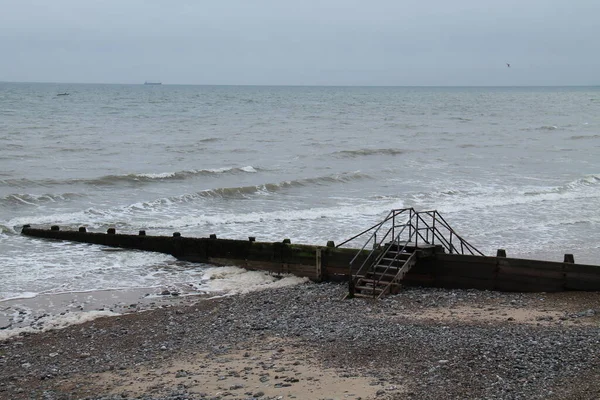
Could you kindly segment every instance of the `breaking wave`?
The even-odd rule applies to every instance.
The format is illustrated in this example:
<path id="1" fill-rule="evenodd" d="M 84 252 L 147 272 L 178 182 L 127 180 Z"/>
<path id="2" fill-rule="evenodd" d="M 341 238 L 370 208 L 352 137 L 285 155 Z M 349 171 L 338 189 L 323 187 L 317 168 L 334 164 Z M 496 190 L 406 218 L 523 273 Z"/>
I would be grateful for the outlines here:
<path id="1" fill-rule="evenodd" d="M 122 183 L 139 183 L 174 180 L 183 180 L 197 176 L 218 176 L 222 174 L 251 173 L 256 173 L 261 170 L 252 166 L 247 166 L 243 167 L 229 167 L 212 169 L 192 170 L 188 170 L 173 172 L 151 173 L 136 173 L 120 175 L 108 175 L 96 178 L 88 179 L 71 179 L 65 180 L 47 179 L 39 181 L 34 181 L 27 179 L 14 179 L 0 180 L 0 184 L 16 187 L 25 187 L 35 185 L 41 185 L 48 186 L 66 184 L 81 184 L 107 186 Z"/>
<path id="2" fill-rule="evenodd" d="M 0 206 L 7 205 L 34 206 L 38 206 L 42 204 L 61 202 L 70 201 L 77 198 L 86 197 L 82 194 L 72 193 L 66 193 L 62 194 L 45 194 L 41 195 L 25 194 L 13 194 L 7 195 L 0 199 Z"/>
<path id="3" fill-rule="evenodd" d="M 10 234 L 15 233 L 17 232 L 13 229 L 7 226 L 3 225 L 0 224 L 0 234 Z"/>
<path id="4" fill-rule="evenodd" d="M 162 200 L 156 200 L 162 202 L 188 202 L 193 201 L 199 198 L 224 198 L 228 199 L 243 198 L 253 195 L 261 195 L 275 193 L 290 188 L 316 186 L 348 182 L 357 180 L 368 179 L 369 176 L 358 171 L 354 172 L 310 178 L 306 178 L 276 183 L 269 183 L 251 186 L 207 189 L 196 193 L 184 195 Z"/>
<path id="5" fill-rule="evenodd" d="M 256 173 L 258 170 L 251 166 L 247 166 L 243 167 L 233 167 L 213 169 L 191 170 L 187 170 L 175 172 L 151 173 L 147 173 L 120 175 L 111 175 L 92 180 L 87 181 L 84 183 L 95 184 L 104 184 L 109 185 L 124 182 L 130 182 L 134 183 L 139 182 L 147 182 L 173 180 L 182 180 L 196 176 L 217 176 L 221 174 L 250 173 Z"/>
<path id="6" fill-rule="evenodd" d="M 58 213 L 50 215 L 42 215 L 13 218 L 7 225 L 18 226 L 25 224 L 39 225 L 54 224 L 66 225 L 71 228 L 76 228 L 80 224 L 84 224 L 91 228 L 95 229 L 100 227 L 104 228 L 103 221 L 111 221 L 111 226 L 116 226 L 118 230 L 126 227 L 131 217 L 135 215 L 138 223 L 153 217 L 155 212 L 163 212 L 177 208 L 177 204 L 192 203 L 209 199 L 223 199 L 230 200 L 251 198 L 255 196 L 267 196 L 290 188 L 329 185 L 370 178 L 369 176 L 358 171 L 333 175 L 257 185 L 226 188 L 215 188 L 176 196 L 161 198 L 154 200 L 103 209 L 94 207 L 70 213 Z"/>
<path id="7" fill-rule="evenodd" d="M 533 196 L 554 193 L 562 194 L 572 192 L 583 188 L 590 187 L 600 184 L 600 174 L 594 174 L 590 175 L 587 175 L 581 178 L 575 180 L 564 185 L 559 186 L 550 188 L 545 190 L 535 191 L 529 191 L 524 194 L 528 196 Z"/>

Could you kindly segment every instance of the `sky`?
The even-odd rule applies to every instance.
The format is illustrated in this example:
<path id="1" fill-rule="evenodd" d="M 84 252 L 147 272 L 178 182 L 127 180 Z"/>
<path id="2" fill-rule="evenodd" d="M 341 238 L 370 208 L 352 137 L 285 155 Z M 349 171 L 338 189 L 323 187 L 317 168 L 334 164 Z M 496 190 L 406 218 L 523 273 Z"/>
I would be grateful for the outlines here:
<path id="1" fill-rule="evenodd" d="M 146 81 L 159 81 L 166 84 L 261 85 L 459 86 L 600 85 L 600 0 L 209 0 L 0 0 L 0 81 L 80 83 L 142 83 Z"/>

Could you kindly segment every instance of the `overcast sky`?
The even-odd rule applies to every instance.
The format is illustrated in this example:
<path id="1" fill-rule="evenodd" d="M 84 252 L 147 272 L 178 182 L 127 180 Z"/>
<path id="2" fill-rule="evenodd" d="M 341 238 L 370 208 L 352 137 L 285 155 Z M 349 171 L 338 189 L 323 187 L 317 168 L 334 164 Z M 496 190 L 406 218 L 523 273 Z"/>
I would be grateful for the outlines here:
<path id="1" fill-rule="evenodd" d="M 600 85 L 600 0 L 209 0 L 0 0 L 0 81 L 119 83 L 143 83 L 146 79 L 178 84 L 325 85 Z"/>

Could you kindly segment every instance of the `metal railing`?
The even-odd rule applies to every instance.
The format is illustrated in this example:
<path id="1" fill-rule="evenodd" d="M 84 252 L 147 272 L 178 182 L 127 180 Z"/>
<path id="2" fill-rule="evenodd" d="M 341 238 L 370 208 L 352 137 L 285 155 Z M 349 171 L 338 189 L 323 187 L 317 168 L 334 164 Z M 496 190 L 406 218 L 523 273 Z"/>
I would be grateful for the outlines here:
<path id="1" fill-rule="evenodd" d="M 454 231 L 437 210 L 417 212 L 414 208 L 392 209 L 381 222 L 369 228 L 341 243 L 337 247 L 341 246 L 371 232 L 367 240 L 350 263 L 350 275 L 352 276 L 353 265 L 365 249 L 371 248 L 371 250 L 358 269 L 357 276 L 367 267 L 375 266 L 395 244 L 400 248 L 399 253 L 404 251 L 408 245 L 416 248 L 420 245 L 441 245 L 449 254 L 457 254 L 484 255 Z M 400 219 L 403 223 L 397 223 Z"/>

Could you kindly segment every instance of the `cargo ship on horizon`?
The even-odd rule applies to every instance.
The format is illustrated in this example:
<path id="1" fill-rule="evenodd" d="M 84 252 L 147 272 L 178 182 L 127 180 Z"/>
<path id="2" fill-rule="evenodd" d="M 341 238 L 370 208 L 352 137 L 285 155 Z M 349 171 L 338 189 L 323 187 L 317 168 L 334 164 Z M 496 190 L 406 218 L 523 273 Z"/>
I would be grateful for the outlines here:
<path id="1" fill-rule="evenodd" d="M 162 83 L 160 82 L 145 81 L 144 84 L 145 85 L 162 85 Z"/>

